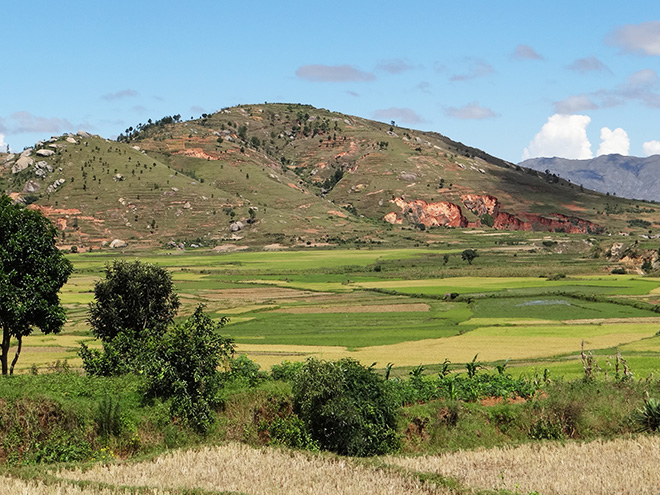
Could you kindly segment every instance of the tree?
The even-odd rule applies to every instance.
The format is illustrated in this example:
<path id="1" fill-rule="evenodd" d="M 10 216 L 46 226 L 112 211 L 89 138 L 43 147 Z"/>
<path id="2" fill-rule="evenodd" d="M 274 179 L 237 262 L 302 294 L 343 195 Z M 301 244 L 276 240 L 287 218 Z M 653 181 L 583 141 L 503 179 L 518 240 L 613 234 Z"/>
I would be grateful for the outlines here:
<path id="1" fill-rule="evenodd" d="M 102 341 L 103 351 L 91 350 L 82 342 L 79 354 L 83 360 L 83 367 L 89 374 L 105 376 L 126 373 L 142 366 L 141 357 L 152 340 L 157 341 L 161 339 L 179 309 L 179 299 L 175 292 L 170 273 L 159 266 L 138 261 L 131 262 L 114 260 L 112 265 L 105 265 L 105 280 L 97 281 L 94 288 L 95 300 L 89 305 L 88 322 L 91 326 L 93 335 Z"/>
<path id="2" fill-rule="evenodd" d="M 396 421 L 399 407 L 385 381 L 370 368 L 365 367 L 353 359 L 346 358 L 333 362 L 320 361 L 310 358 L 295 376 L 293 388 L 293 410 L 305 424 L 312 437 L 323 448 L 343 455 L 366 456 L 383 454 L 397 450 L 399 446 L 399 440 L 396 434 Z"/>
<path id="3" fill-rule="evenodd" d="M 463 260 L 468 262 L 471 265 L 473 261 L 477 256 L 478 258 L 478 253 L 473 249 L 467 249 L 463 251 L 461 255 Z"/>
<path id="4" fill-rule="evenodd" d="M 71 264 L 56 247 L 57 230 L 50 221 L 38 212 L 14 204 L 8 196 L 2 195 L 0 199 L 0 325 L 2 329 L 2 338 L 0 359 L 3 375 L 12 374 L 21 351 L 23 337 L 29 336 L 35 327 L 40 329 L 43 333 L 58 333 L 65 321 L 65 312 L 59 301 L 58 292 L 67 280 L 73 269 Z M 18 341 L 16 353 L 9 368 L 8 361 L 11 337 Z"/>
<path id="5" fill-rule="evenodd" d="M 234 350 L 233 340 L 220 336 L 219 330 L 230 320 L 223 316 L 217 323 L 203 313 L 203 305 L 199 305 L 192 316 L 183 323 L 170 328 L 160 341 L 156 343 L 150 352 L 146 371 L 147 381 L 146 391 L 148 396 L 172 400 L 170 407 L 171 416 L 183 419 L 200 433 L 205 433 L 213 421 L 212 411 L 219 403 L 218 391 L 221 385 L 221 378 L 217 369 L 224 360 L 228 360 L 233 356 Z"/>

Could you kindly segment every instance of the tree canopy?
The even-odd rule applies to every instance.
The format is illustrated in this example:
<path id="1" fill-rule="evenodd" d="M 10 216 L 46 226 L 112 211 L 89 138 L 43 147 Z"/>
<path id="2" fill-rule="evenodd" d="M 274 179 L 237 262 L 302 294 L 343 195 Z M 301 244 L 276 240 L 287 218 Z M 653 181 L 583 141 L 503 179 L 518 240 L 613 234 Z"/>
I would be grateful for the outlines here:
<path id="1" fill-rule="evenodd" d="M 92 328 L 92 333 L 102 341 L 103 351 L 89 348 L 82 342 L 79 354 L 83 360 L 83 367 L 89 374 L 105 376 L 128 373 L 142 367 L 141 356 L 152 341 L 157 341 L 162 338 L 175 316 L 179 307 L 179 299 L 175 292 L 170 273 L 162 267 L 138 261 L 131 262 L 114 260 L 112 264 L 107 264 L 105 268 L 105 279 L 97 281 L 94 288 L 95 300 L 89 304 L 88 321 Z"/>
<path id="2" fill-rule="evenodd" d="M 105 279 L 96 282 L 94 290 L 95 300 L 89 306 L 88 321 L 95 336 L 104 341 L 110 341 L 123 332 L 133 339 L 141 339 L 151 335 L 162 335 L 178 311 L 179 301 L 169 272 L 163 268 L 153 264 L 137 261 L 129 262 L 115 259 L 112 264 L 107 264 L 105 268 Z"/>
<path id="3" fill-rule="evenodd" d="M 60 303 L 58 292 L 67 280 L 73 269 L 71 264 L 56 247 L 57 230 L 52 223 L 40 213 L 16 204 L 6 195 L 1 195 L 0 200 L 0 325 L 2 329 L 2 338 L 0 360 L 3 374 L 12 373 L 21 351 L 23 337 L 29 336 L 35 327 L 46 333 L 56 333 L 60 331 L 65 321 L 65 312 Z M 10 367 L 8 361 L 11 338 L 18 340 L 17 350 Z"/>

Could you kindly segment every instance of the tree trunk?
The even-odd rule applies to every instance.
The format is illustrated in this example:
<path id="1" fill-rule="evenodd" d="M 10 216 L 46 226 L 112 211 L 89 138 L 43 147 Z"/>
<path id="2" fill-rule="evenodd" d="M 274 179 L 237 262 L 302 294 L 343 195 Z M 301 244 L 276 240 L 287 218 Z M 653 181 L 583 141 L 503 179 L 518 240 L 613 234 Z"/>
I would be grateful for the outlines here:
<path id="1" fill-rule="evenodd" d="M 10 375 L 13 375 L 15 365 L 19 357 L 22 347 L 22 337 L 20 334 L 17 338 L 18 342 L 18 344 L 15 356 L 13 360 L 12 361 L 11 366 L 9 372 Z"/>
<path id="2" fill-rule="evenodd" d="M 11 336 L 8 328 L 3 324 L 3 333 L 1 347 L 0 359 L 2 370 L 2 375 L 7 375 L 8 371 L 8 356 L 10 344 L 10 340 Z"/>

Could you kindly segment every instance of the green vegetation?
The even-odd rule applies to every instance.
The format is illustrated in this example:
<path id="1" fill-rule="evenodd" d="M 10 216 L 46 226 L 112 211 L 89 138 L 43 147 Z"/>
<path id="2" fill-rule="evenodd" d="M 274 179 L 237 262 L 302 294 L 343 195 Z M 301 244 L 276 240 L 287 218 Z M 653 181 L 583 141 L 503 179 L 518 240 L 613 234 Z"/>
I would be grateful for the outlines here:
<path id="1" fill-rule="evenodd" d="M 390 393 L 383 380 L 370 369 L 351 359 L 344 359 L 334 362 L 327 362 L 309 359 L 295 376 L 293 387 L 293 410 L 306 426 L 312 437 L 323 448 L 342 455 L 361 456 L 379 455 L 398 450 L 398 439 L 395 431 L 397 411 L 396 400 Z"/>
<path id="2" fill-rule="evenodd" d="M 56 247 L 57 232 L 53 224 L 39 213 L 14 204 L 11 199 L 3 194 L 0 198 L 0 325 L 2 329 L 2 342 L 0 346 L 0 361 L 3 375 L 12 374 L 21 353 L 23 338 L 29 336 L 36 327 L 46 334 L 59 332 L 65 321 L 65 314 L 57 294 L 72 272 L 72 265 Z M 18 344 L 10 367 L 8 362 L 10 349 L 10 342 L 12 338 L 16 339 Z"/>

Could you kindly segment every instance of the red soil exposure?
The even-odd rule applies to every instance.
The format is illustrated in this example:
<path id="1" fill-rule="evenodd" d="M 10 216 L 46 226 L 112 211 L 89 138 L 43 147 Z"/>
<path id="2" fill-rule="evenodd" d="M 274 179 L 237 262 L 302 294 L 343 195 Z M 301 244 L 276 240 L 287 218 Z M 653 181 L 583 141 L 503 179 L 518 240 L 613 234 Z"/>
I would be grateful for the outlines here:
<path id="1" fill-rule="evenodd" d="M 489 195 L 482 195 L 466 194 L 461 197 L 464 205 L 479 216 L 489 214 L 494 217 L 493 228 L 497 230 L 528 231 L 540 231 L 595 234 L 604 232 L 603 227 L 586 220 L 557 213 L 546 216 L 529 213 L 521 214 L 529 221 L 524 221 L 509 213 L 500 210 L 500 203 L 496 197 Z M 406 201 L 402 198 L 397 198 L 391 201 L 401 208 L 401 212 L 392 212 L 385 215 L 383 219 L 389 223 L 399 225 L 403 223 L 404 219 L 414 224 L 422 224 L 428 227 L 437 226 L 462 227 L 478 227 L 479 223 L 469 223 L 463 215 L 460 207 L 450 202 L 439 202 L 431 203 L 421 200 Z"/>
<path id="2" fill-rule="evenodd" d="M 191 148 L 185 149 L 180 151 L 175 154 L 191 157 L 209 160 L 218 160 L 218 158 L 205 152 L 205 151 L 200 148 Z"/>
<path id="3" fill-rule="evenodd" d="M 528 214 L 524 215 L 532 222 L 533 230 L 538 231 L 564 232 L 569 233 L 579 233 L 598 234 L 604 232 L 605 228 L 586 220 L 571 216 L 556 213 L 546 217 L 534 214 Z"/>
<path id="4" fill-rule="evenodd" d="M 460 197 L 461 199 L 466 208 L 467 208 L 479 216 L 489 214 L 496 218 L 499 211 L 500 205 L 499 201 L 496 197 L 489 195 L 484 195 L 466 194 Z"/>
<path id="5" fill-rule="evenodd" d="M 408 202 L 401 198 L 396 198 L 393 202 L 402 209 L 402 214 L 416 224 L 422 224 L 428 227 L 435 226 L 464 227 L 468 226 L 467 220 L 463 215 L 460 207 L 450 202 L 437 202 L 431 203 L 421 200 L 415 200 Z M 398 213 L 393 218 L 391 214 L 387 214 L 384 219 L 391 223 L 400 223 Z"/>
<path id="6" fill-rule="evenodd" d="M 499 212 L 494 220 L 493 228 L 497 230 L 529 231 L 533 230 L 532 224 L 523 221 L 511 214 L 506 212 Z"/>

